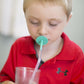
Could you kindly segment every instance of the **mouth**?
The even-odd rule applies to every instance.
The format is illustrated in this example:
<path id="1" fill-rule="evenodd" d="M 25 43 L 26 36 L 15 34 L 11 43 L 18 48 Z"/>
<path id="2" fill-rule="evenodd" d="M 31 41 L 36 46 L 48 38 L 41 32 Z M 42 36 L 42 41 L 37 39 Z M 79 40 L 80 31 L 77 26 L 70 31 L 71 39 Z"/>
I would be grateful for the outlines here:
<path id="1" fill-rule="evenodd" d="M 44 45 L 48 43 L 48 39 L 44 36 L 39 36 L 36 38 L 36 42 L 40 45 Z"/>
<path id="2" fill-rule="evenodd" d="M 48 40 L 47 36 L 41 35 L 37 36 L 36 37 L 36 38 L 40 36 L 43 36 L 47 38 Z"/>

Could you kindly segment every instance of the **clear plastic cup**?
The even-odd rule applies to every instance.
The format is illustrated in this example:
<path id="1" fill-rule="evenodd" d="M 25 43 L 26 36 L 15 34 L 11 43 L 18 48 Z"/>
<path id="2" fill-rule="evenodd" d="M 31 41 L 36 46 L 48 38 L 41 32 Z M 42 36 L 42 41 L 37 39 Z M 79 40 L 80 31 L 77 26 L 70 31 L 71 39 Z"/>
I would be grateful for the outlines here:
<path id="1" fill-rule="evenodd" d="M 36 73 L 33 81 L 31 81 L 32 75 L 34 71 L 34 68 L 24 67 L 16 67 L 15 81 L 15 84 L 39 84 L 40 70 L 36 70 L 38 71 Z"/>

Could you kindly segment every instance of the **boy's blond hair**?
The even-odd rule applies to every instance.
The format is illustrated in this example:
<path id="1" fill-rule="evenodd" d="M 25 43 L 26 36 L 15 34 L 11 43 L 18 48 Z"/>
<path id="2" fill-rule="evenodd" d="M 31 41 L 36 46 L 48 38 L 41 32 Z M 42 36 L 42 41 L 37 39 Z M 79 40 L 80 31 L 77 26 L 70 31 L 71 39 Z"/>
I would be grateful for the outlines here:
<path id="1" fill-rule="evenodd" d="M 35 2 L 38 2 L 45 5 L 45 3 L 48 3 L 54 5 L 54 4 L 63 6 L 65 12 L 67 16 L 67 18 L 68 18 L 72 11 L 72 0 L 24 0 L 23 7 L 24 13 L 27 7 L 28 8 L 29 5 Z"/>

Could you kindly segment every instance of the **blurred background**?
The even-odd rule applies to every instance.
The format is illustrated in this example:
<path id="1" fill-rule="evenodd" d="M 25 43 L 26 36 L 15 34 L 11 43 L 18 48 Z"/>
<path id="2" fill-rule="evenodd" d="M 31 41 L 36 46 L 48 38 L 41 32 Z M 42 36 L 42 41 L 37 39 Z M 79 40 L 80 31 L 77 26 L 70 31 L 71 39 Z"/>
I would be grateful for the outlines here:
<path id="1" fill-rule="evenodd" d="M 1 70 L 7 59 L 11 46 L 16 39 L 20 37 L 29 35 L 29 32 L 28 32 L 26 23 L 23 11 L 23 0 L 0 0 L 0 70 Z M 72 13 L 73 15 L 69 23 L 65 29 L 65 33 L 68 35 L 70 39 L 74 41 L 74 42 L 80 46 L 84 53 L 84 18 L 83 20 L 84 16 L 84 5 L 83 7 L 84 0 L 73 0 L 73 11 Z"/>

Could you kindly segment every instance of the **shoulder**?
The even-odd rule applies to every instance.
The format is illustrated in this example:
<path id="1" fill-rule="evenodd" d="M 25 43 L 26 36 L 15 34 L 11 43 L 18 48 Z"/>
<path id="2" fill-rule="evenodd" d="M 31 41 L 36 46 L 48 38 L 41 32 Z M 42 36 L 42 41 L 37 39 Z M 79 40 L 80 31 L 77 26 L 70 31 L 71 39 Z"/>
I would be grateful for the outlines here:
<path id="1" fill-rule="evenodd" d="M 21 37 L 17 39 L 16 40 L 14 43 L 15 44 L 21 44 L 19 45 L 29 43 L 34 40 L 32 38 L 31 36 L 24 36 L 26 37 Z"/>
<path id="2" fill-rule="evenodd" d="M 76 53 L 74 54 L 78 56 L 79 54 L 83 56 L 83 52 L 81 48 L 78 46 L 80 45 L 78 45 L 72 41 L 70 39 L 70 47 L 72 52 L 73 50 L 73 53 Z"/>
<path id="3" fill-rule="evenodd" d="M 84 57 L 83 55 L 83 51 L 82 50 L 75 42 L 71 41 L 65 33 L 64 34 L 63 32 L 62 37 L 64 40 L 64 52 L 68 54 L 68 55 L 73 57 L 75 59 L 79 59 Z"/>
<path id="4" fill-rule="evenodd" d="M 24 36 L 26 37 L 21 37 L 17 39 L 16 39 L 15 43 L 22 43 L 30 41 L 32 39 L 31 36 Z"/>
<path id="5" fill-rule="evenodd" d="M 19 49 L 20 50 L 25 48 L 26 50 L 29 46 L 30 48 L 33 44 L 34 46 L 34 41 L 31 36 L 24 36 L 26 37 L 21 37 L 17 39 L 16 40 L 13 44 L 12 46 L 15 48 Z"/>

